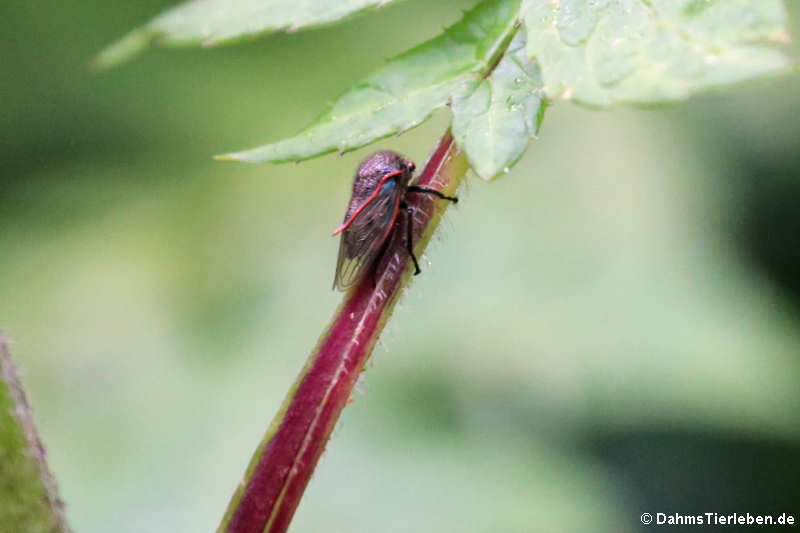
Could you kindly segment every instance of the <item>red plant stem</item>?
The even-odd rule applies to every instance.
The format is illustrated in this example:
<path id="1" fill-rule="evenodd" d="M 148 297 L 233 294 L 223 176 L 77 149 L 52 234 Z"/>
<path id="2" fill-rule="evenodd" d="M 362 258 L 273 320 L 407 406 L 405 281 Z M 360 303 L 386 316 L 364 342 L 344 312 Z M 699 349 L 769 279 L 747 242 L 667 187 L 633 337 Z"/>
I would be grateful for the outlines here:
<path id="1" fill-rule="evenodd" d="M 329 328 L 321 337 L 254 455 L 242 482 L 234 495 L 218 533 L 277 533 L 286 531 L 324 447 L 379 336 L 410 274 L 410 263 L 403 239 L 395 238 L 387 250 L 389 259 L 374 279 L 369 275 L 347 293 Z M 441 139 L 420 176 L 419 185 L 435 188 L 452 195 L 466 172 L 467 164 L 448 131 Z M 435 199 L 427 195 L 411 194 L 407 201 L 415 210 L 414 220 L 416 249 L 418 254 L 424 249 L 449 202 Z"/>

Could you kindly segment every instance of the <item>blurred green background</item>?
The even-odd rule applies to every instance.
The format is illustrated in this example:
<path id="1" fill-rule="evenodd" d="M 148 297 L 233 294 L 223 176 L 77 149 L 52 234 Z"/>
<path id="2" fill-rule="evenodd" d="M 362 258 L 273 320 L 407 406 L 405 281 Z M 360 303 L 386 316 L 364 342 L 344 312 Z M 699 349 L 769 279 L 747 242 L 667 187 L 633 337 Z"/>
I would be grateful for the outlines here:
<path id="1" fill-rule="evenodd" d="M 800 240 L 800 77 L 794 75 L 704 95 L 686 104 L 647 111 L 622 108 L 600 113 L 561 103 L 549 109 L 540 138 L 508 176 L 490 185 L 471 177 L 428 251 L 424 273 L 413 281 L 374 354 L 354 403 L 346 409 L 294 520 L 292 531 L 402 532 L 638 531 L 641 512 L 800 512 Z M 4 3 L 0 20 L 0 160 L 0 325 L 10 338 L 73 526 L 78 533 L 212 531 L 269 421 L 341 297 L 330 290 L 338 243 L 329 234 L 342 218 L 355 165 L 374 149 L 392 147 L 422 164 L 449 120 L 445 111 L 415 131 L 344 156 L 333 155 L 297 165 L 259 166 L 213 162 L 210 155 L 282 138 L 306 125 L 337 95 L 388 58 L 436 34 L 475 1 L 403 2 L 333 27 L 216 49 L 155 50 L 115 70 L 91 74 L 87 62 L 102 47 L 170 4 L 164 0 L 107 3 L 94 0 L 76 3 Z M 790 5 L 795 36 L 800 10 Z"/>

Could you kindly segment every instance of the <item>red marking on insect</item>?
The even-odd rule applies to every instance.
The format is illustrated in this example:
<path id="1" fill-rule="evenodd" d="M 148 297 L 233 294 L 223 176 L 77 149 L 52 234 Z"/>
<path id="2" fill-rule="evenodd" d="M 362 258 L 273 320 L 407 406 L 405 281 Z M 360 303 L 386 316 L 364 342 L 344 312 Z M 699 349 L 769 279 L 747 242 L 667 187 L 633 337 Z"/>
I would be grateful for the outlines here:
<path id="1" fill-rule="evenodd" d="M 403 170 L 397 170 L 399 171 L 392 172 L 386 175 L 379 181 L 370 197 L 362 204 L 356 210 L 345 223 L 335 230 L 332 235 L 335 236 L 347 229 L 356 218 L 370 203 L 376 199 L 382 187 L 388 179 L 402 174 Z"/>
<path id="2" fill-rule="evenodd" d="M 341 235 L 339 254 L 333 287 L 344 290 L 355 284 L 369 272 L 373 272 L 387 248 L 395 229 L 399 227 L 402 220 L 406 222 L 405 245 L 415 267 L 415 274 L 419 273 L 419 266 L 413 251 L 413 215 L 405 200 L 407 193 L 417 193 L 433 195 L 457 203 L 457 198 L 444 195 L 439 191 L 410 184 L 415 166 L 414 162 L 391 151 L 381 151 L 370 156 L 361 163 L 354 178 L 351 198 L 346 211 L 343 223 L 334 231 L 333 235 Z M 399 217 L 401 207 L 406 210 L 406 217 Z"/>

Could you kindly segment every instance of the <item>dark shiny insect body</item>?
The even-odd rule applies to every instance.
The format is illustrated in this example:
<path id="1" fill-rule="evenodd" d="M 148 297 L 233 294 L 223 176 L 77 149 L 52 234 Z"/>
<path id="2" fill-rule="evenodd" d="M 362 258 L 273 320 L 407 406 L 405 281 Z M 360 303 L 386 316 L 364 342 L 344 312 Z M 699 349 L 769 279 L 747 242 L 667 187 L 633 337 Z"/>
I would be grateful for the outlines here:
<path id="1" fill-rule="evenodd" d="M 457 198 L 444 195 L 440 191 L 410 184 L 415 166 L 414 162 L 391 151 L 381 151 L 370 156 L 361 163 L 354 178 L 351 198 L 342 225 L 334 231 L 334 235 L 342 234 L 334 283 L 334 287 L 343 290 L 349 288 L 369 273 L 373 274 L 401 221 L 405 221 L 405 240 L 406 248 L 415 265 L 415 275 L 420 273 L 419 264 L 413 252 L 413 212 L 405 200 L 408 193 L 430 194 L 455 203 Z M 405 217 L 400 216 L 401 211 L 406 213 Z"/>

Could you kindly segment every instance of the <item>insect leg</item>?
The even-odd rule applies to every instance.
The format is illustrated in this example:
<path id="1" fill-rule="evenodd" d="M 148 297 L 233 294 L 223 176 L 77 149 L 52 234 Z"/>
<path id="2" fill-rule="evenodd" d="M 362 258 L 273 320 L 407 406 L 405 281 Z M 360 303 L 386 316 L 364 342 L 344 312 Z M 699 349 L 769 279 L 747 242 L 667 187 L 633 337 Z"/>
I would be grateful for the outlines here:
<path id="1" fill-rule="evenodd" d="M 423 194 L 427 194 L 437 196 L 438 198 L 450 201 L 454 203 L 458 203 L 458 198 L 453 196 L 448 196 L 437 190 L 429 188 L 412 185 L 406 189 L 410 192 L 414 192 Z"/>
<path id="2" fill-rule="evenodd" d="M 415 270 L 414 275 L 418 275 L 421 271 L 416 257 L 413 251 L 413 207 L 403 204 L 406 210 L 407 226 L 407 233 L 406 244 L 407 250 L 414 263 Z"/>

